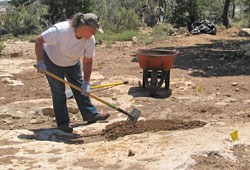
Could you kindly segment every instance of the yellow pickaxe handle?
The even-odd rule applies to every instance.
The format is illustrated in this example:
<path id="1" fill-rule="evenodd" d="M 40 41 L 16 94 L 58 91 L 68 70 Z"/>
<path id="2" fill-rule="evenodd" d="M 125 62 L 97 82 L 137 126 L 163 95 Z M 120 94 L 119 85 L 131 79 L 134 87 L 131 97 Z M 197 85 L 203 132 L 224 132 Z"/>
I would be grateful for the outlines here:
<path id="1" fill-rule="evenodd" d="M 123 81 L 125 82 L 118 82 L 112 83 L 101 85 L 92 86 L 89 88 L 93 89 L 102 88 L 115 86 L 123 84 L 128 84 L 128 81 Z"/>
<path id="2" fill-rule="evenodd" d="M 110 107 L 128 116 L 129 117 L 128 120 L 130 120 L 135 127 L 135 124 L 139 117 L 141 113 L 138 109 L 134 108 L 135 109 L 131 112 L 133 113 L 129 113 L 122 109 L 102 99 L 93 94 L 89 93 L 89 96 L 104 104 L 105 104 Z M 63 83 L 68 85 L 73 88 L 79 91 L 80 92 L 83 90 L 79 87 L 67 81 L 66 81 L 60 77 L 59 77 L 56 75 L 48 71 L 45 71 L 45 74 Z M 35 64 L 34 67 L 37 67 Z"/>
<path id="3" fill-rule="evenodd" d="M 131 121 L 134 126 L 140 115 L 140 111 L 138 109 L 134 108 L 135 109 L 131 112 L 133 113 L 129 113 L 122 109 L 102 99 L 93 94 L 90 93 L 89 96 L 104 104 L 105 104 L 110 107 L 128 116 L 129 116 L 129 120 Z M 50 71 L 45 71 L 45 74 L 54 78 L 63 83 L 68 85 L 73 88 L 79 91 L 80 92 L 81 92 L 81 88 L 67 81 L 66 81 L 58 76 L 54 74 L 49 72 Z M 35 67 L 37 67 L 36 65 Z"/>
<path id="4" fill-rule="evenodd" d="M 44 73 L 58 80 L 59 81 L 60 81 L 65 84 L 66 84 L 75 89 L 79 91 L 80 92 L 81 92 L 81 88 L 67 81 L 66 81 L 63 79 L 54 74 L 49 72 L 50 71 L 47 71 Z M 105 101 L 98 97 L 93 94 L 89 94 L 89 96 L 109 106 L 117 110 L 118 108 L 112 104 Z"/>

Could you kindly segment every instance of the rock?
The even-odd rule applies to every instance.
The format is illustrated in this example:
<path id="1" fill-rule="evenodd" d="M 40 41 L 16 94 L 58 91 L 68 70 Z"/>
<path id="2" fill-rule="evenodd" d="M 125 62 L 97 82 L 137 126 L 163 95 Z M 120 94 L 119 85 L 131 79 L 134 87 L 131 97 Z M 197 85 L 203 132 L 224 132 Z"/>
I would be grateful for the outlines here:
<path id="1" fill-rule="evenodd" d="M 14 52 L 9 55 L 13 58 L 19 57 L 19 53 L 18 52 Z"/>
<path id="2" fill-rule="evenodd" d="M 36 124 L 37 122 L 37 120 L 35 119 L 31 119 L 30 122 L 30 124 Z"/>
<path id="3" fill-rule="evenodd" d="M 227 103 L 236 102 L 236 99 L 234 98 L 227 98 L 223 100 L 225 101 L 223 102 Z"/>
<path id="4" fill-rule="evenodd" d="M 41 114 L 47 116 L 54 117 L 54 111 L 52 107 L 44 107 L 46 108 L 41 108 L 36 111 L 37 114 Z"/>
<path id="5" fill-rule="evenodd" d="M 12 118 L 15 119 L 20 119 L 21 117 L 25 117 L 26 116 L 25 112 L 21 111 L 18 110 L 18 112 L 17 110 L 15 115 L 12 115 Z"/>
<path id="6" fill-rule="evenodd" d="M 132 44 L 135 45 L 137 44 L 137 38 L 138 37 L 134 36 L 132 38 Z"/>
<path id="7" fill-rule="evenodd" d="M 245 112 L 241 111 L 235 113 L 236 116 L 240 116 L 245 114 Z"/>
<path id="8" fill-rule="evenodd" d="M 130 157 L 131 156 L 135 156 L 135 153 L 131 150 L 128 151 L 128 156 Z"/>
<path id="9" fill-rule="evenodd" d="M 228 104 L 229 103 L 222 102 L 218 102 L 214 104 L 217 106 L 227 106 Z"/>
<path id="10" fill-rule="evenodd" d="M 236 82 L 232 82 L 232 86 L 237 86 L 239 84 Z"/>
<path id="11" fill-rule="evenodd" d="M 243 103 L 248 104 L 250 104 L 250 100 L 244 100 Z"/>
<path id="12" fill-rule="evenodd" d="M 0 101 L 3 101 L 7 98 L 4 97 L 0 97 Z"/>
<path id="13" fill-rule="evenodd" d="M 239 35 L 242 36 L 250 37 L 250 28 L 244 28 L 240 30 Z"/>
<path id="14" fill-rule="evenodd" d="M 77 114 L 79 110 L 77 107 L 70 107 L 69 105 L 68 110 L 68 112 L 75 114 Z"/>

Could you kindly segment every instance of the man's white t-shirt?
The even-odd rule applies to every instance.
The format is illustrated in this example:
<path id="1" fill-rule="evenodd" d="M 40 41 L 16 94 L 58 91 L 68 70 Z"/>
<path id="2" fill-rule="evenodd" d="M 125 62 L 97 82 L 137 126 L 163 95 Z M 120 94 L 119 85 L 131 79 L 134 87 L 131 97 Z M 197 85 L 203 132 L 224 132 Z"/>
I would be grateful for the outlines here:
<path id="1" fill-rule="evenodd" d="M 74 29 L 70 24 L 68 21 L 64 21 L 57 24 L 56 24 L 41 34 L 46 43 L 44 43 L 43 47 L 46 52 L 47 53 L 50 60 L 55 64 L 59 66 L 65 67 L 75 65 L 80 59 L 83 56 L 91 58 L 95 55 L 95 38 L 96 37 L 92 36 L 88 39 L 77 39 L 75 35 Z"/>

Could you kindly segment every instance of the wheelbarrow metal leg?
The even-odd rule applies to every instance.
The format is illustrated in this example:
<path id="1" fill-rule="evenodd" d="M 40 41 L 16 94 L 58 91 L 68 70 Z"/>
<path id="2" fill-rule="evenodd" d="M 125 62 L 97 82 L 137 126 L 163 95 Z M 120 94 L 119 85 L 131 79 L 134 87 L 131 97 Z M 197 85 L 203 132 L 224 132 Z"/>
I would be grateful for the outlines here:
<path id="1" fill-rule="evenodd" d="M 168 91 L 170 84 L 170 70 L 168 71 L 166 71 L 165 78 L 165 87 Z"/>

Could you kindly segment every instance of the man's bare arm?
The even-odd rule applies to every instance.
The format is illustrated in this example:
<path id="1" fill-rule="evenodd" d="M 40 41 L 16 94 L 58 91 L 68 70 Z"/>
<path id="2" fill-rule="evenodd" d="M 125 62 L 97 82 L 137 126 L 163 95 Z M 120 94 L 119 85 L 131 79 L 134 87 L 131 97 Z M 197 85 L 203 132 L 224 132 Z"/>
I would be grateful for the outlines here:
<path id="1" fill-rule="evenodd" d="M 92 61 L 93 59 L 92 58 L 84 57 L 83 60 L 83 69 L 84 77 L 84 81 L 88 81 L 89 83 L 90 79 L 90 78 L 92 70 Z"/>

